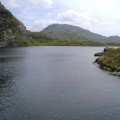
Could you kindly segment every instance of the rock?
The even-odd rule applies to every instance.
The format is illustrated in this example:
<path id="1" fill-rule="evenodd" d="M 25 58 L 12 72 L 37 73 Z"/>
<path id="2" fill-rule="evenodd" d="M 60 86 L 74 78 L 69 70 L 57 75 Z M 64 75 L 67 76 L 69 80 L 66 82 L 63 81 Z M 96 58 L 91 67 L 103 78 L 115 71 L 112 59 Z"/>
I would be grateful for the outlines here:
<path id="1" fill-rule="evenodd" d="M 115 48 L 105 47 L 104 50 L 104 52 L 111 51 L 115 50 L 113 49 Z"/>
<path id="2" fill-rule="evenodd" d="M 120 72 L 111 72 L 110 75 L 116 76 L 120 76 Z"/>
<path id="3" fill-rule="evenodd" d="M 33 39 L 31 38 L 30 34 L 29 36 L 27 29 L 26 31 L 26 27 L 23 24 L 23 23 L 18 20 L 14 17 L 10 11 L 8 11 L 0 2 L 0 47 L 16 47 L 24 45 L 27 45 L 28 41 Z"/>
<path id="4" fill-rule="evenodd" d="M 101 56 L 105 53 L 102 52 L 94 54 L 95 57 L 100 56 Z"/>

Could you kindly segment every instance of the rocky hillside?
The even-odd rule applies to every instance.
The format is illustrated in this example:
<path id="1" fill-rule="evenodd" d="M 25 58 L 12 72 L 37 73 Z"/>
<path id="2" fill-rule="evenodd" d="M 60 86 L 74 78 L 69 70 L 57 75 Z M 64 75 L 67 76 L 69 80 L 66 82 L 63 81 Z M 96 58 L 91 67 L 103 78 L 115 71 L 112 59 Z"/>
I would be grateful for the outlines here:
<path id="1" fill-rule="evenodd" d="M 111 37 L 107 37 L 97 34 L 85 29 L 75 26 L 64 24 L 53 24 L 49 26 L 42 31 L 40 32 L 43 33 L 47 35 L 52 38 L 57 39 L 64 41 L 65 40 L 70 41 L 68 40 L 72 41 L 71 40 L 77 41 L 75 40 L 90 41 L 99 42 L 103 42 L 107 43 L 111 42 L 115 43 L 113 42 L 119 42 L 120 44 L 120 37 L 113 36 Z"/>
<path id="2" fill-rule="evenodd" d="M 27 31 L 25 26 L 10 13 L 12 12 L 8 11 L 0 2 L 0 47 L 14 47 L 23 46 L 27 46 L 28 41 L 31 39 L 32 39 L 29 35 Z"/>

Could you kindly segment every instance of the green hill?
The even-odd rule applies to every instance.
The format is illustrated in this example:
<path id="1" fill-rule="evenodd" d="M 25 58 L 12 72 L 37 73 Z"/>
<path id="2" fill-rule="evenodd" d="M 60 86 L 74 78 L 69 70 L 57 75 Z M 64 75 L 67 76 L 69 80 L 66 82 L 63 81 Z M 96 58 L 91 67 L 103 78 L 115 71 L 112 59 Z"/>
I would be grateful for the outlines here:
<path id="1" fill-rule="evenodd" d="M 114 37 L 107 37 L 97 34 L 85 29 L 75 26 L 64 24 L 53 24 L 49 26 L 48 27 L 41 31 L 41 33 L 43 33 L 52 38 L 58 40 L 65 41 L 63 40 L 72 41 L 91 41 L 98 42 L 109 43 L 113 42 L 113 43 L 115 42 L 120 43 L 120 37 L 112 36 Z"/>
<path id="2" fill-rule="evenodd" d="M 104 44 L 102 43 L 90 41 L 76 41 L 75 40 L 73 41 L 74 40 L 69 41 L 71 40 L 67 41 L 69 40 L 64 41 L 66 40 L 62 41 L 57 39 L 58 40 L 49 37 L 46 35 L 42 33 L 36 32 L 29 32 L 29 34 L 32 38 L 33 39 L 29 41 L 29 45 L 32 46 L 104 46 Z"/>

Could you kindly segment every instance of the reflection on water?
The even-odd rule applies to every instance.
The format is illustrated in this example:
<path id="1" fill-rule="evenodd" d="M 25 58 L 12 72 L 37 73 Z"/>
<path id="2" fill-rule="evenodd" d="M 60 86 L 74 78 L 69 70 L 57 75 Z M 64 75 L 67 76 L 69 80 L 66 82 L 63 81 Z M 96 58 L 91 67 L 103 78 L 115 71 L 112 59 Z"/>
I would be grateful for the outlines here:
<path id="1" fill-rule="evenodd" d="M 12 78 L 14 73 L 13 70 L 13 66 L 11 65 L 14 65 L 10 62 L 9 61 L 8 57 L 6 60 L 5 58 L 5 56 L 3 60 L 3 58 L 1 58 L 0 63 L 0 108 L 1 114 L 4 114 L 5 111 L 12 106 L 11 101 L 12 103 L 11 99 L 12 95 L 12 84 L 13 86 Z"/>
<path id="2" fill-rule="evenodd" d="M 13 105 L 13 97 L 15 93 L 16 84 L 16 80 L 15 77 L 17 76 L 18 78 L 19 68 L 19 64 L 17 63 L 23 59 L 22 52 L 20 52 L 20 51 L 16 49 L 17 50 L 11 49 L 0 49 L 0 117 L 1 115 L 0 120 L 4 120 L 8 119 L 3 115 L 5 115 L 7 111 L 11 110 L 11 109 Z"/>
<path id="3" fill-rule="evenodd" d="M 21 55 L 23 54 L 19 54 L 21 53 L 13 50 L 15 49 L 6 49 L 4 50 L 3 48 L 1 52 L 0 50 L 0 88 L 5 85 L 7 85 L 7 82 L 11 82 L 8 80 L 12 80 L 12 77 L 16 74 L 18 65 L 17 65 L 19 60 L 24 57 Z M 9 83 L 8 85 L 10 85 Z"/>

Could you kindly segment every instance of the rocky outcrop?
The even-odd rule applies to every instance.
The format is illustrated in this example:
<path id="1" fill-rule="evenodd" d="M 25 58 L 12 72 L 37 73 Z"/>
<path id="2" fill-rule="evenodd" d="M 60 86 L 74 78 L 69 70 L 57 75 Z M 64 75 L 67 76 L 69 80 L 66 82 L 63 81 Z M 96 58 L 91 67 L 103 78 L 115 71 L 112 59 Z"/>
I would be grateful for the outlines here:
<path id="1" fill-rule="evenodd" d="M 97 55 L 97 59 L 94 61 L 99 64 L 100 68 L 106 70 L 106 71 L 110 71 L 110 74 L 116 76 L 120 76 L 120 48 L 105 48 L 103 51 L 103 52 L 95 54 L 96 57 Z"/>
<path id="2" fill-rule="evenodd" d="M 18 47 L 19 45 L 19 44 L 16 39 L 16 37 L 13 33 L 11 29 L 8 29 L 4 31 L 4 35 L 3 40 L 5 43 L 3 44 L 7 47 Z"/>
<path id="3" fill-rule="evenodd" d="M 24 23 L 22 23 L 13 16 L 10 11 L 8 11 L 0 2 L 0 47 L 14 47 L 23 46 L 27 46 L 28 42 L 28 41 L 32 39 L 30 35 L 29 36 L 27 29 L 26 31 L 26 27 L 22 24 Z"/>

